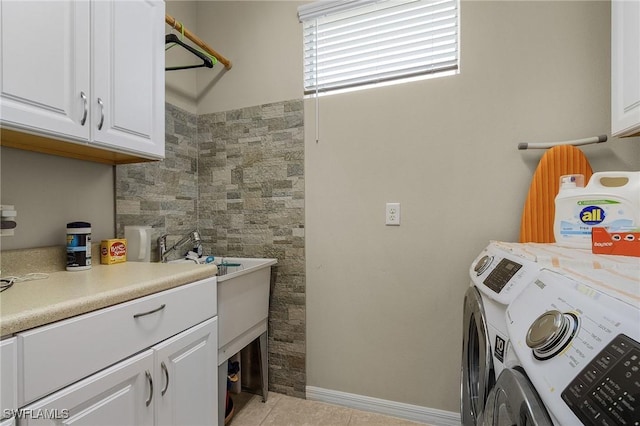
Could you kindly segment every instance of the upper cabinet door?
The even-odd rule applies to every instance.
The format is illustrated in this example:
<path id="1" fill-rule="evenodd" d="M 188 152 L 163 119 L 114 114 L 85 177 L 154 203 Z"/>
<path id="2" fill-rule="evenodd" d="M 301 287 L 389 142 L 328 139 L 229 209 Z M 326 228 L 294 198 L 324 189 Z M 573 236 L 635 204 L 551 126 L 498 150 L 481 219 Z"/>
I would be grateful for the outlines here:
<path id="1" fill-rule="evenodd" d="M 611 81 L 612 85 L 612 103 L 611 107 L 612 119 L 612 136 L 625 136 L 640 135 L 640 0 L 625 1 L 615 0 L 612 3 L 612 49 L 611 53 L 612 67 Z"/>
<path id="2" fill-rule="evenodd" d="M 165 91 L 164 66 L 164 27 L 165 5 L 163 1 L 151 0 L 117 1 L 96 1 L 92 3 L 92 72 L 93 76 L 92 107 L 95 113 L 92 119 L 93 143 L 130 152 L 142 153 L 160 158 L 164 157 L 164 95 Z"/>
<path id="3" fill-rule="evenodd" d="M 51 135 L 59 135 L 72 140 L 88 141 L 90 133 L 89 127 L 90 113 L 88 104 L 90 87 L 89 53 L 90 47 L 89 17 L 90 9 L 88 1 L 13 1 L 1 0 L 0 5 L 0 117 L 4 126 Z"/>

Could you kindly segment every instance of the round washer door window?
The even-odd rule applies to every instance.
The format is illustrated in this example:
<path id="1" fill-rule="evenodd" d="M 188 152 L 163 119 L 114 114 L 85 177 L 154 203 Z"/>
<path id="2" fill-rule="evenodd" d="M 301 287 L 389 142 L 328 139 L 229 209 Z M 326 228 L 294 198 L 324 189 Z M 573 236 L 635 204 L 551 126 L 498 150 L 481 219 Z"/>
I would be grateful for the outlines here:
<path id="1" fill-rule="evenodd" d="M 483 416 L 484 424 L 488 426 L 510 425 L 519 426 L 554 426 L 541 400 L 532 384 L 525 375 L 514 369 L 505 369 L 499 376 L 494 387 L 490 392 L 487 400 Z"/>
<path id="2" fill-rule="evenodd" d="M 489 339 L 481 296 L 475 287 L 470 287 L 466 292 L 464 301 L 463 340 L 463 345 L 461 369 L 461 422 L 463 426 L 475 426 L 480 424 L 479 420 L 489 392 L 495 381 L 495 376 Z"/>

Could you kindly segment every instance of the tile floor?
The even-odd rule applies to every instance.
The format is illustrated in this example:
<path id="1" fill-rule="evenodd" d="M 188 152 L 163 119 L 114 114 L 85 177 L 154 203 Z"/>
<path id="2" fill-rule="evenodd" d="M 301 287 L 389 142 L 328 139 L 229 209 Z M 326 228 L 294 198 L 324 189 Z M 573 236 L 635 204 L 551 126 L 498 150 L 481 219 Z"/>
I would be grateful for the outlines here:
<path id="1" fill-rule="evenodd" d="M 406 420 L 343 407 L 315 401 L 310 401 L 275 393 L 269 391 L 267 403 L 263 403 L 261 396 L 249 394 L 249 393 L 231 394 L 236 409 L 235 414 L 227 426 L 412 426 L 425 425 Z"/>

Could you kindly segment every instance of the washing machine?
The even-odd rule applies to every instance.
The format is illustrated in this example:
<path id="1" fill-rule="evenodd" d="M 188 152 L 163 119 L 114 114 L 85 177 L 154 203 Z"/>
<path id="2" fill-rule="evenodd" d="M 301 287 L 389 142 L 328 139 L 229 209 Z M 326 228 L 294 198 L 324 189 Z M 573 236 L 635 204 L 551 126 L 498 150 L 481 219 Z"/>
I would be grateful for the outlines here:
<path id="1" fill-rule="evenodd" d="M 485 425 L 554 425 L 558 426 L 589 425 L 640 425 L 640 259 L 611 256 L 598 256 L 585 251 L 565 249 L 550 246 L 545 248 L 561 254 L 546 261 L 537 260 L 538 265 L 544 265 L 535 278 L 510 302 L 505 311 L 507 338 L 510 344 L 511 355 L 489 392 L 479 420 Z"/>
<path id="2" fill-rule="evenodd" d="M 502 371 L 508 355 L 509 345 L 505 316 L 507 305 L 538 275 L 540 269 L 535 256 L 519 247 L 492 241 L 477 257 L 472 264 L 469 271 L 471 284 L 465 295 L 463 310 L 463 346 L 461 368 L 461 421 L 464 426 L 475 426 L 481 424 L 484 406 L 490 391 L 493 387 L 497 377 Z"/>

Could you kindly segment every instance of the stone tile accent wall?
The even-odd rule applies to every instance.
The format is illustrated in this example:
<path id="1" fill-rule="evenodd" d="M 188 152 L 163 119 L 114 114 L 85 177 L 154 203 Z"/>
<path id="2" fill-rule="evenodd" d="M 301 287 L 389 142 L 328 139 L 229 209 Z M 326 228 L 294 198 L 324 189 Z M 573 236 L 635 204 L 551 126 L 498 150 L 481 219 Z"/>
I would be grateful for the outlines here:
<path id="1" fill-rule="evenodd" d="M 206 250 L 231 256 L 277 258 L 276 278 L 271 290 L 269 336 L 269 360 L 270 390 L 304 398 L 306 378 L 305 351 L 305 266 L 304 243 L 304 141 L 302 100 L 296 100 L 198 116 L 199 162 L 199 226 Z"/>
<path id="2" fill-rule="evenodd" d="M 166 103 L 165 124 L 165 141 L 166 157 L 163 161 L 116 166 L 116 216 L 117 236 L 124 237 L 124 225 L 146 225 L 153 226 L 154 230 L 152 241 L 152 261 L 158 261 L 156 238 L 165 233 L 169 233 L 168 244 L 175 242 L 190 231 L 197 228 L 197 210 L 198 182 L 197 159 L 198 154 L 197 135 L 197 116 Z"/>
<path id="3" fill-rule="evenodd" d="M 205 252 L 240 257 L 266 257 L 278 259 L 271 291 L 269 333 L 269 364 L 270 390 L 304 399 L 306 378 L 304 214 L 304 141 L 302 99 L 198 116 L 166 104 L 166 159 L 160 162 L 116 166 L 116 220 L 119 236 L 124 236 L 124 225 L 150 225 L 154 227 L 153 255 L 157 261 L 155 238 L 167 231 L 173 238 L 169 243 L 197 227 L 202 235 Z"/>

